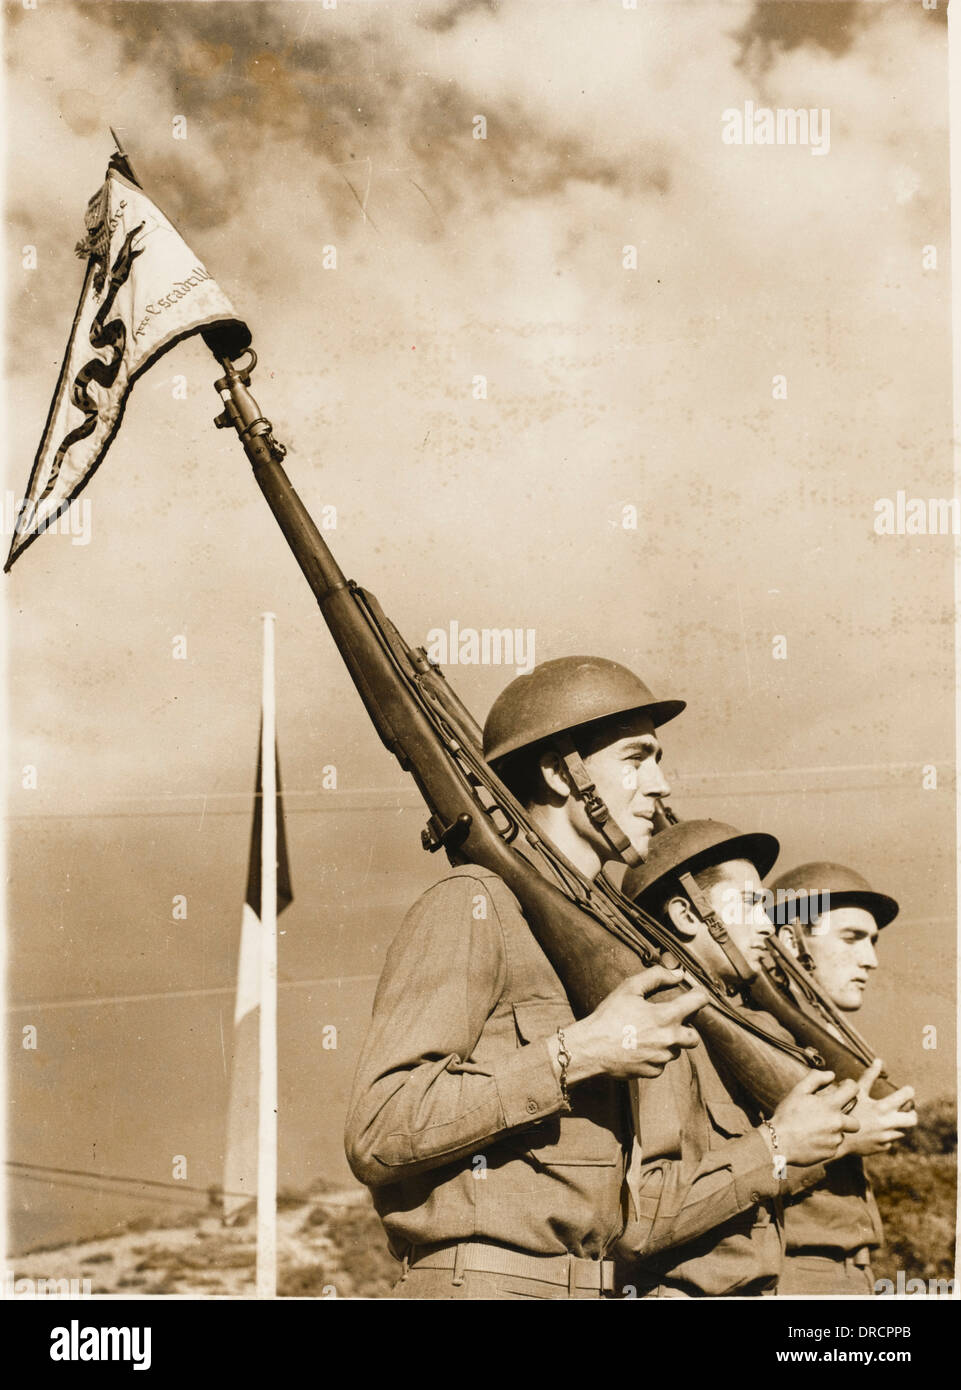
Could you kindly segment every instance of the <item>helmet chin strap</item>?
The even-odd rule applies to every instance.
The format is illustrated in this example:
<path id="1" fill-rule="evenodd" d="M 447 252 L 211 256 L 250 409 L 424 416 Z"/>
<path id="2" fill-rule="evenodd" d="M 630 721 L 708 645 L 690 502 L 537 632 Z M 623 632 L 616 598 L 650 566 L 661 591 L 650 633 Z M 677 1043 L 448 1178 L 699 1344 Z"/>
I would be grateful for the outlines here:
<path id="1" fill-rule="evenodd" d="M 712 938 L 724 954 L 739 980 L 744 984 L 748 984 L 756 977 L 757 971 L 751 969 L 740 950 L 733 941 L 720 918 L 714 910 L 706 893 L 698 884 L 691 873 L 686 872 L 679 875 L 679 881 L 683 887 L 697 915 L 706 926 Z"/>
<path id="2" fill-rule="evenodd" d="M 813 974 L 815 970 L 815 962 L 805 946 L 795 923 L 791 921 L 782 928 L 788 935 L 790 942 L 789 948 L 801 966 L 809 972 Z"/>
<path id="3" fill-rule="evenodd" d="M 596 787 L 590 776 L 569 732 L 564 732 L 551 740 L 561 754 L 574 795 L 584 803 L 585 810 L 594 827 L 605 841 L 615 856 L 631 867 L 639 867 L 643 862 L 642 857 L 611 814 L 606 804 L 596 791 Z"/>

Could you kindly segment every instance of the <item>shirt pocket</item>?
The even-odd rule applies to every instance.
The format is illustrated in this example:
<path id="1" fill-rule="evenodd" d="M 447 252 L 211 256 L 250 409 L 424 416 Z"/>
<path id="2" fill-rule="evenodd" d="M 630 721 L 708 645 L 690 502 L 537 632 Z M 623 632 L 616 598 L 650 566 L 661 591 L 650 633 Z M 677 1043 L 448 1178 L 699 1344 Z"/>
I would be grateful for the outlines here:
<path id="1" fill-rule="evenodd" d="M 541 998 L 511 1003 L 519 1046 L 553 1036 L 558 1029 L 570 1026 L 574 1021 L 573 1013 L 567 1000 L 563 998 Z"/>
<path id="2" fill-rule="evenodd" d="M 571 1094 L 573 1113 L 556 1114 L 541 1121 L 518 1136 L 527 1155 L 538 1164 L 548 1167 L 614 1166 L 622 1161 L 622 1148 L 619 1136 L 619 1097 L 616 1084 L 611 1078 L 597 1077 L 578 1084 Z M 512 1006 L 519 1047 L 552 1036 L 575 1021 L 568 1000 L 559 998 L 514 1002 Z"/>
<path id="3" fill-rule="evenodd" d="M 753 1127 L 744 1112 L 735 1102 L 712 1096 L 704 1100 L 704 1102 L 713 1127 L 724 1139 L 741 1137 L 749 1133 Z"/>

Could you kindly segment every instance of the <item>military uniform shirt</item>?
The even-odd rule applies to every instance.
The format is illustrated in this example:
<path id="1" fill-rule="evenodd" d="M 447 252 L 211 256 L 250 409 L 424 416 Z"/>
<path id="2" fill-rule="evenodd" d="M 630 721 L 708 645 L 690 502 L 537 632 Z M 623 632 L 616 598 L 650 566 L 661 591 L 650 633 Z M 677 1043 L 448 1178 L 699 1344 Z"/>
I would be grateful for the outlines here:
<path id="1" fill-rule="evenodd" d="M 623 1226 L 622 1198 L 628 1114 L 625 1084 L 600 1076 L 571 1089 L 572 1113 L 567 1113 L 546 1040 L 574 1018 L 561 982 L 534 938 L 516 899 L 497 875 L 472 865 L 456 869 L 422 896 L 411 909 L 389 951 L 374 1002 L 372 1023 L 358 1066 L 346 1129 L 347 1155 L 355 1175 L 369 1186 L 395 1256 L 410 1255 L 412 1247 L 476 1239 L 494 1241 L 531 1254 L 601 1257 Z"/>
<path id="2" fill-rule="evenodd" d="M 828 1163 L 820 1182 L 808 1191 L 787 1197 L 784 1204 L 786 1248 L 788 1258 L 807 1249 L 836 1251 L 839 1258 L 851 1255 L 862 1248 L 877 1249 L 883 1242 L 881 1219 L 861 1158 L 855 1154 Z"/>
<path id="3" fill-rule="evenodd" d="M 638 1294 L 681 1297 L 773 1294 L 784 1254 L 776 1197 L 781 1188 L 768 1144 L 755 1127 L 759 1118 L 749 1115 L 730 1095 L 702 1044 L 669 1064 L 658 1077 L 637 1082 L 638 1127 L 642 1150 L 639 1163 L 633 1161 L 628 1181 L 635 1209 L 618 1249 L 627 1262 L 620 1282 L 635 1286 Z"/>

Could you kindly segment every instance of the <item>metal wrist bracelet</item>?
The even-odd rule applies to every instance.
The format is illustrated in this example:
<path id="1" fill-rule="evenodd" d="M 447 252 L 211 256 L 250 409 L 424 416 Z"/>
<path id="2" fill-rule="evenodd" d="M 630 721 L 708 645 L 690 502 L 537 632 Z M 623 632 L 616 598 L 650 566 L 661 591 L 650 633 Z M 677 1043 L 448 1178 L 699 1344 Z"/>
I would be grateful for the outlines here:
<path id="1" fill-rule="evenodd" d="M 779 1182 L 782 1178 L 781 1165 L 776 1161 L 780 1155 L 780 1145 L 776 1129 L 770 1121 L 764 1120 L 761 1127 L 769 1131 L 771 1139 L 771 1144 L 775 1158 L 775 1171 Z"/>
<path id="2" fill-rule="evenodd" d="M 563 1029 L 557 1028 L 557 1036 L 559 1044 L 558 1053 L 558 1061 L 560 1068 L 560 1087 L 563 1101 L 567 1110 L 571 1110 L 571 1104 L 567 1081 L 567 1070 L 572 1058 L 566 1044 Z"/>

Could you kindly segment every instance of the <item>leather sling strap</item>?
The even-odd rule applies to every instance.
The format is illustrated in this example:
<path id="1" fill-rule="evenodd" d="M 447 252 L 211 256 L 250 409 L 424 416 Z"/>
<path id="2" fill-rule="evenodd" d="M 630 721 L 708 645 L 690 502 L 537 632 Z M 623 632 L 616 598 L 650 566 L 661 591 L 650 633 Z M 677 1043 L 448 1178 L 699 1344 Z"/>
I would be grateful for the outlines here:
<path id="1" fill-rule="evenodd" d="M 599 795 L 569 732 L 565 731 L 552 739 L 563 759 L 574 795 L 584 803 L 588 817 L 616 856 L 631 867 L 638 867 L 643 860 L 610 812 L 606 804 Z"/>
<path id="2" fill-rule="evenodd" d="M 688 896 L 697 915 L 707 927 L 712 938 L 724 953 L 739 979 L 746 984 L 751 982 L 755 977 L 757 972 L 751 969 L 740 950 L 732 940 L 726 928 L 714 910 L 706 894 L 697 883 L 692 874 L 685 871 L 678 876 L 681 884 Z"/>

